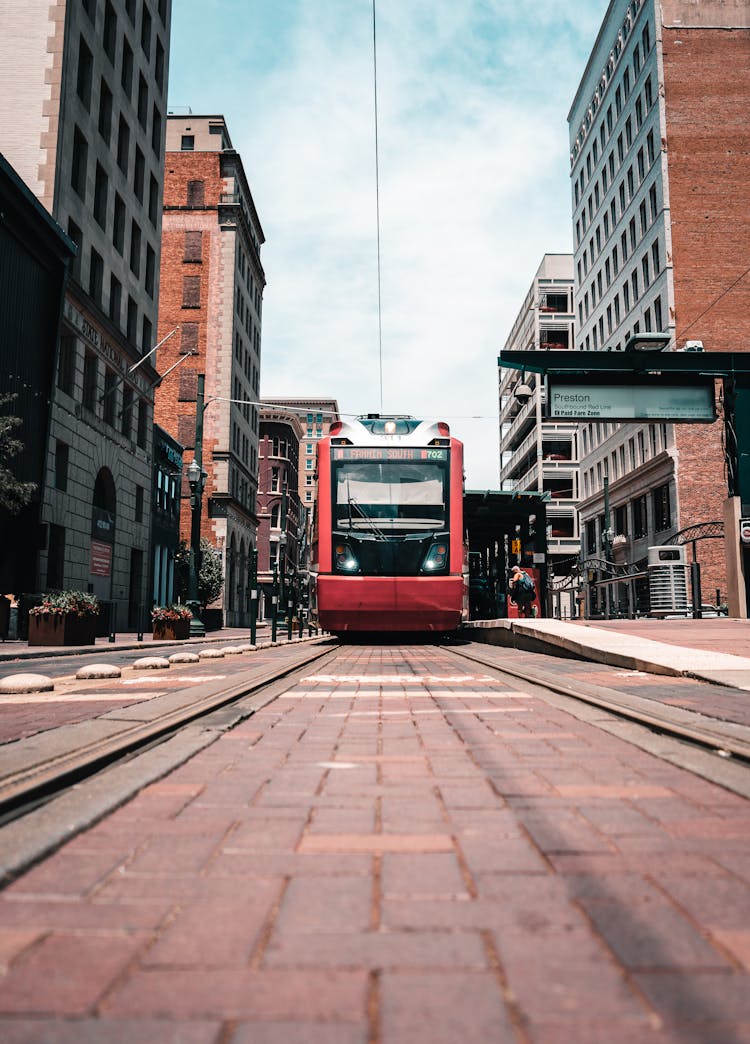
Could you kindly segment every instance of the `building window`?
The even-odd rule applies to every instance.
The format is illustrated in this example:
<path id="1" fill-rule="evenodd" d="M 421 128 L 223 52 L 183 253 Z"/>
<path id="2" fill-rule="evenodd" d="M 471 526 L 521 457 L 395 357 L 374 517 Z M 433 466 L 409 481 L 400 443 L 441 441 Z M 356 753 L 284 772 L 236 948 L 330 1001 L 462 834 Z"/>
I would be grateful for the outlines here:
<path id="1" fill-rule="evenodd" d="M 67 491 L 68 481 L 69 445 L 60 440 L 56 440 L 55 453 L 55 488 L 61 491 Z"/>
<path id="2" fill-rule="evenodd" d="M 194 135 L 190 134 L 191 135 L 186 134 L 181 136 L 181 151 L 193 151 L 195 146 L 195 140 Z"/>
<path id="3" fill-rule="evenodd" d="M 60 340 L 57 373 L 57 387 L 67 395 L 73 395 L 76 354 L 76 338 L 72 335 L 63 335 Z"/>
<path id="4" fill-rule="evenodd" d="M 153 336 L 153 329 L 151 321 L 144 314 L 142 322 L 142 340 L 141 344 L 142 350 L 145 353 L 151 349 Z"/>
<path id="5" fill-rule="evenodd" d="M 145 162 L 144 155 L 140 149 L 136 144 L 133 178 L 133 190 L 139 202 L 143 203 L 144 193 L 145 171 Z"/>
<path id="6" fill-rule="evenodd" d="M 165 52 L 163 46 L 157 35 L 155 55 L 155 78 L 160 91 L 163 91 L 164 86 Z"/>
<path id="7" fill-rule="evenodd" d="M 659 295 L 654 302 L 654 317 L 655 329 L 658 333 L 663 331 L 662 316 L 662 308 L 661 299 Z"/>
<path id="8" fill-rule="evenodd" d="M 100 134 L 108 147 L 110 142 L 112 122 L 112 110 L 113 96 L 103 77 L 100 86 L 100 97 L 99 106 L 98 129 Z"/>
<path id="9" fill-rule="evenodd" d="M 151 49 L 152 27 L 152 21 L 150 13 L 144 3 L 142 11 L 141 32 L 141 46 L 146 57 L 150 59 Z"/>
<path id="10" fill-rule="evenodd" d="M 155 288 L 155 253 L 152 247 L 147 242 L 146 249 L 145 287 L 149 296 L 153 299 Z"/>
<path id="11" fill-rule="evenodd" d="M 82 35 L 79 41 L 79 48 L 76 90 L 79 98 L 87 111 L 89 110 L 91 101 L 91 95 L 93 64 L 93 59 L 92 54 L 85 42 Z"/>
<path id="12" fill-rule="evenodd" d="M 121 315 L 122 291 L 121 284 L 114 274 L 111 274 L 110 279 L 109 312 L 109 316 L 119 327 Z"/>
<path id="13" fill-rule="evenodd" d="M 130 254 L 130 269 L 137 278 L 140 274 L 141 254 L 141 229 L 134 219 L 131 223 Z"/>
<path id="14" fill-rule="evenodd" d="M 86 139 L 77 126 L 74 130 L 73 151 L 71 169 L 71 186 L 81 199 L 85 202 L 86 194 L 87 156 L 88 147 Z"/>
<path id="15" fill-rule="evenodd" d="M 130 296 L 128 297 L 127 320 L 127 330 L 126 328 L 127 337 L 131 344 L 135 346 L 137 334 L 137 319 L 138 311 L 136 301 Z"/>
<path id="16" fill-rule="evenodd" d="M 113 244 L 116 250 L 123 256 L 124 250 L 125 228 L 126 217 L 125 206 L 124 202 L 118 193 L 115 193 L 114 206 L 113 239 Z"/>
<path id="17" fill-rule="evenodd" d="M 669 492 L 669 487 L 667 483 L 653 490 L 654 528 L 656 532 L 662 532 L 671 527 L 671 516 Z"/>
<path id="18" fill-rule="evenodd" d="M 158 182 L 152 173 L 149 177 L 149 196 L 148 209 L 149 219 L 154 228 L 156 228 L 158 219 L 158 204 L 159 200 L 158 191 Z"/>
<path id="19" fill-rule="evenodd" d="M 651 249 L 652 263 L 654 274 L 654 276 L 658 275 L 660 271 L 660 260 L 659 243 L 657 239 L 652 245 Z"/>
<path id="20" fill-rule="evenodd" d="M 130 101 L 132 94 L 133 72 L 133 53 L 125 36 L 123 36 L 121 73 L 121 85 L 126 96 Z"/>
<path id="21" fill-rule="evenodd" d="M 152 149 L 155 155 L 159 157 L 161 153 L 162 119 L 161 113 L 154 103 L 152 114 L 152 128 L 151 139 Z"/>
<path id="22" fill-rule="evenodd" d="M 68 236 L 77 248 L 76 254 L 72 261 L 71 273 L 80 279 L 81 264 L 83 239 L 81 230 L 73 220 L 69 217 L 67 230 Z"/>
<path id="23" fill-rule="evenodd" d="M 202 261 L 202 231 L 186 231 L 184 234 L 184 262 L 195 263 Z"/>
<path id="24" fill-rule="evenodd" d="M 100 254 L 92 247 L 90 254 L 89 289 L 90 297 L 101 307 L 102 300 L 103 280 L 103 260 Z"/>
<path id="25" fill-rule="evenodd" d="M 106 229 L 106 216 L 108 196 L 108 178 L 104 169 L 97 162 L 95 174 L 95 188 L 93 214 L 95 219 L 102 229 Z"/>
<path id="26" fill-rule="evenodd" d="M 137 108 L 137 117 L 140 124 L 144 131 L 146 130 L 148 114 L 147 115 L 148 101 L 148 86 L 142 74 L 139 74 L 139 82 Z"/>
<path id="27" fill-rule="evenodd" d="M 117 20 L 115 12 L 109 0 L 107 0 L 105 7 L 103 30 L 103 43 L 104 51 L 114 66 L 115 61 L 117 30 Z"/>
<path id="28" fill-rule="evenodd" d="M 646 536 L 648 531 L 647 504 L 646 496 L 633 499 L 632 506 L 633 534 L 634 538 L 641 538 Z"/>
<path id="29" fill-rule="evenodd" d="M 117 164 L 121 171 L 127 176 L 129 152 L 130 128 L 122 115 L 120 114 L 118 128 Z"/>
<path id="30" fill-rule="evenodd" d="M 205 184 L 203 180 L 192 180 L 187 182 L 187 206 L 201 207 L 204 206 L 205 194 Z"/>
<path id="31" fill-rule="evenodd" d="M 181 352 L 184 354 L 190 354 L 197 353 L 198 349 L 198 324 L 193 322 L 182 323 L 181 336 Z"/>
<path id="32" fill-rule="evenodd" d="M 95 411 L 97 393 L 98 375 L 98 366 L 96 354 L 86 351 L 84 358 L 83 385 L 82 392 L 82 405 L 91 412 Z"/>
<path id="33" fill-rule="evenodd" d="M 200 276 L 183 276 L 183 295 L 182 308 L 200 308 Z"/>
<path id="34" fill-rule="evenodd" d="M 147 440 L 149 413 L 148 405 L 145 399 L 141 398 L 139 402 L 137 429 L 137 443 L 140 448 L 145 449 L 147 445 Z"/>
<path id="35" fill-rule="evenodd" d="M 118 379 L 114 371 L 109 368 L 105 368 L 104 391 L 102 400 L 103 410 L 103 419 L 106 424 L 114 427 L 115 419 L 115 390 L 117 386 Z"/>
<path id="36" fill-rule="evenodd" d="M 122 411 L 120 417 L 120 427 L 121 433 L 124 437 L 129 439 L 131 434 L 132 420 L 133 396 L 133 389 L 126 385 L 123 389 Z"/>
<path id="37" fill-rule="evenodd" d="M 139 523 L 143 522 L 144 494 L 144 489 L 139 485 L 135 485 L 135 503 L 134 514 L 135 522 Z M 161 471 L 159 477 L 160 483 L 162 478 Z"/>

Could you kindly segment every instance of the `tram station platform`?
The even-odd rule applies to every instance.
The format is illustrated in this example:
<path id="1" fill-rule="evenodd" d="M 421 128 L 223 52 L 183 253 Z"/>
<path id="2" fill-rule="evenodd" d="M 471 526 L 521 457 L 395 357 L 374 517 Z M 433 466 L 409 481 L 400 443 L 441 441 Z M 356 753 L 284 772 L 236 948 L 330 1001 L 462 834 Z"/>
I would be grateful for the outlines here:
<path id="1" fill-rule="evenodd" d="M 654 619 L 603 621 L 567 621 L 542 619 L 472 621 L 463 632 L 473 640 L 497 645 L 528 649 L 560 656 L 570 656 L 629 669 L 678 677 L 688 677 L 745 690 L 750 689 L 750 621 L 724 618 L 664 620 Z"/>

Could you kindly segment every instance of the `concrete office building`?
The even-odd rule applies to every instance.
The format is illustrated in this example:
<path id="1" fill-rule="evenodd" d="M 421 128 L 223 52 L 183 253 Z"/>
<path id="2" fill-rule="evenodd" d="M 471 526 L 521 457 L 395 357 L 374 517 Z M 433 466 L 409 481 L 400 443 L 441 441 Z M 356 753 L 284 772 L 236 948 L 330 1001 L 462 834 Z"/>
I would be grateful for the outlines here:
<path id="1" fill-rule="evenodd" d="M 197 375 L 205 374 L 205 405 L 202 447 L 203 467 L 207 474 L 202 511 L 202 535 L 224 555 L 224 591 L 214 606 L 227 626 L 246 626 L 250 618 L 248 571 L 257 531 L 258 397 L 260 374 L 262 299 L 266 280 L 259 254 L 264 236 L 240 156 L 233 148 L 223 116 L 168 115 L 163 224 L 159 337 L 171 336 L 158 351 L 158 366 L 162 373 L 176 366 L 157 391 L 156 417 L 160 425 L 174 435 L 185 448 L 183 476 L 195 452 Z M 184 540 L 190 540 L 191 511 L 183 504 L 180 529 Z M 187 483 L 183 481 L 182 498 L 190 498 Z"/>
<path id="2" fill-rule="evenodd" d="M 78 248 L 65 298 L 50 416 L 45 489 L 40 515 L 48 537 L 39 558 L 38 587 L 84 588 L 113 603 L 116 627 L 133 626 L 149 598 L 148 586 L 153 390 L 156 372 L 141 356 L 152 348 L 157 319 L 162 178 L 171 0 L 82 0 L 78 3 L 53 0 L 45 5 L 5 4 L 0 42 L 0 139 L 6 158 Z"/>
<path id="3" fill-rule="evenodd" d="M 523 381 L 531 390 L 531 397 L 523 403 L 513 394 L 523 378 L 518 370 L 501 368 L 499 376 L 500 420 L 500 490 L 521 490 L 548 494 L 547 521 L 549 569 L 558 575 L 568 575 L 579 551 L 577 502 L 579 498 L 578 426 L 574 423 L 544 421 L 544 380 L 536 374 L 524 374 Z M 573 282 L 573 259 L 571 254 L 545 254 L 526 295 L 503 350 L 562 350 L 574 347 Z"/>
<path id="4" fill-rule="evenodd" d="M 705 350 L 743 350 L 750 334 L 750 284 L 746 272 L 750 246 L 750 137 L 747 114 L 750 103 L 750 77 L 745 75 L 750 51 L 750 3 L 719 0 L 611 0 L 569 114 L 576 288 L 577 349 L 620 350 L 637 333 L 665 333 L 671 351 L 684 349 L 688 341 L 701 341 Z M 713 425 L 589 424 L 581 429 L 582 500 L 579 507 L 585 553 L 601 555 L 608 537 L 619 561 L 639 562 L 648 549 L 690 525 L 721 518 L 726 489 L 721 420 Z M 723 543 L 715 539 L 700 547 L 705 592 L 726 591 Z M 605 534 L 605 483 L 611 499 L 610 534 Z"/>

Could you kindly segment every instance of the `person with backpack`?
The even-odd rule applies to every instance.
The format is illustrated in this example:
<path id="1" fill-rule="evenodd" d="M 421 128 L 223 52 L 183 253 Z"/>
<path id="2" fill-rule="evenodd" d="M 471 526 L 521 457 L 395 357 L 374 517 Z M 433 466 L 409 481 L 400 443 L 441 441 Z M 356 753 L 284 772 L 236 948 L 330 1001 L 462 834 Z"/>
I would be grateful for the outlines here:
<path id="1" fill-rule="evenodd" d="M 518 566 L 513 566 L 509 584 L 511 597 L 518 607 L 520 617 L 535 617 L 534 601 L 536 596 L 536 591 L 533 579 L 523 570 Z"/>

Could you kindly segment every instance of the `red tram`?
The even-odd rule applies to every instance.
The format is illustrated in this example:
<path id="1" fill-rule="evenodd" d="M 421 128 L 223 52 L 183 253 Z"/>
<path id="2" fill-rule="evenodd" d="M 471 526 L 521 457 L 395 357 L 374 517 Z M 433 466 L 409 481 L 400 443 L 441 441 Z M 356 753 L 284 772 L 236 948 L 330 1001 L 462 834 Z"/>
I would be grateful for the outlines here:
<path id="1" fill-rule="evenodd" d="M 399 416 L 370 415 L 351 421 L 333 423 L 329 435 L 318 442 L 318 499 L 313 531 L 310 606 L 321 627 L 334 633 L 393 631 L 445 632 L 455 630 L 468 616 L 468 573 L 463 534 L 463 444 L 451 436 L 448 424 Z"/>

